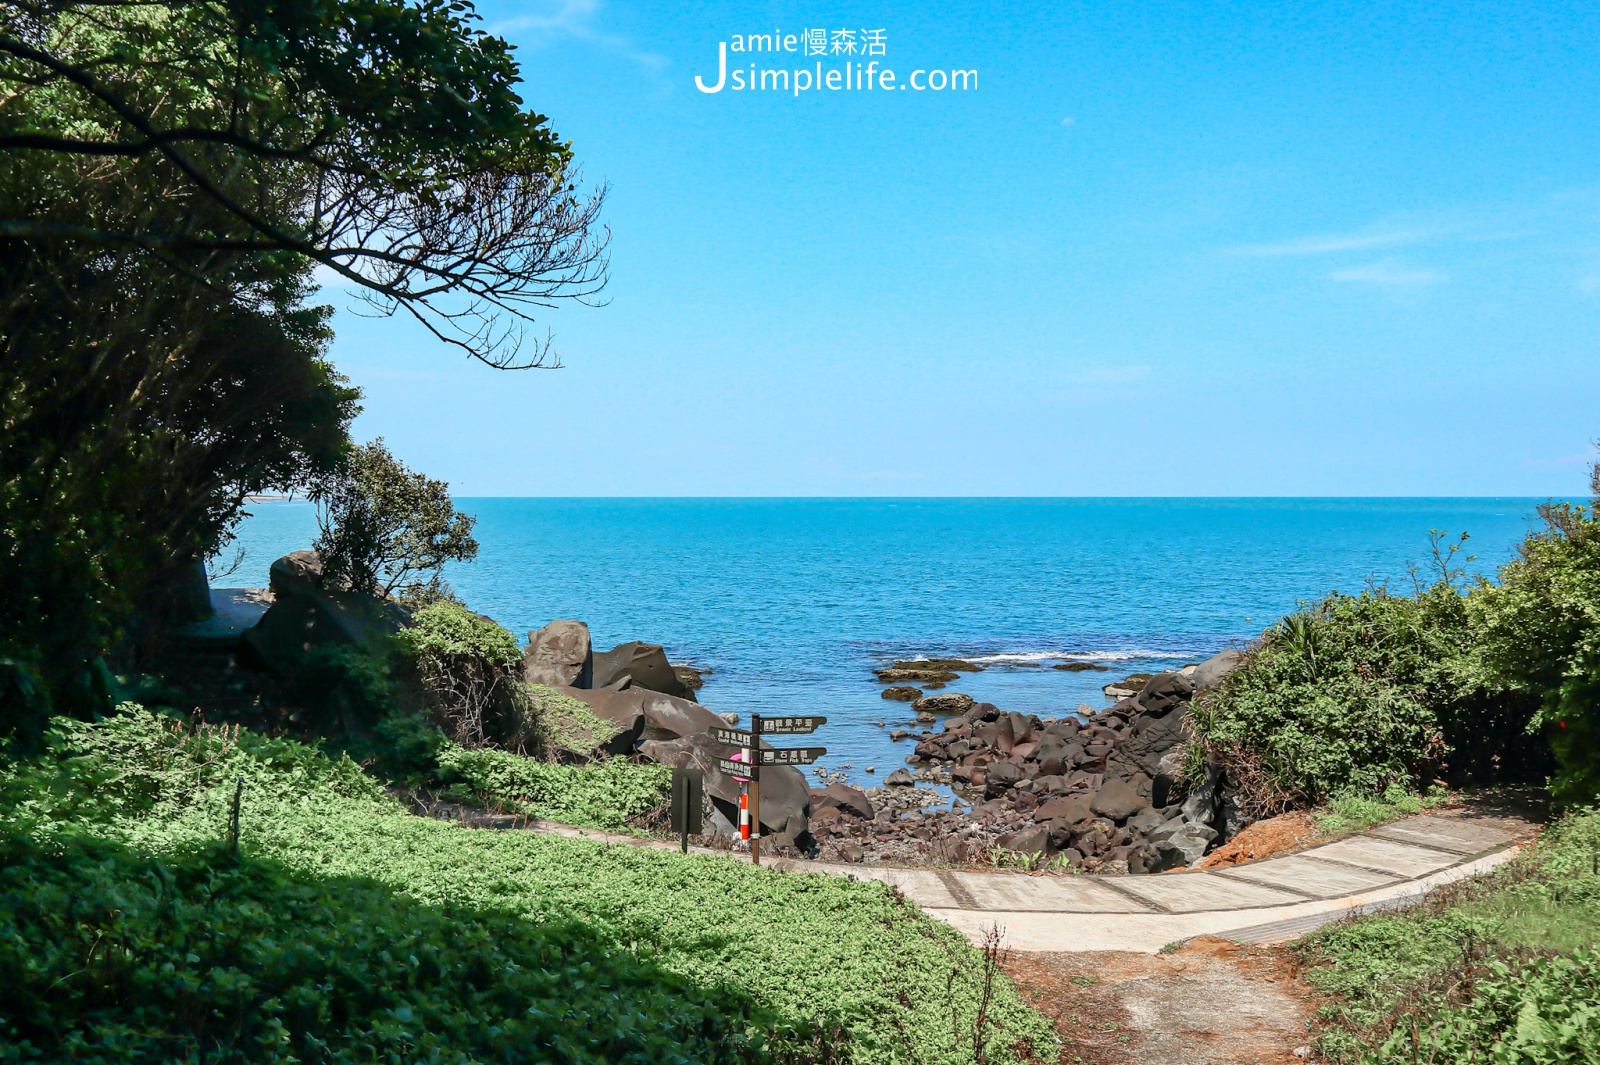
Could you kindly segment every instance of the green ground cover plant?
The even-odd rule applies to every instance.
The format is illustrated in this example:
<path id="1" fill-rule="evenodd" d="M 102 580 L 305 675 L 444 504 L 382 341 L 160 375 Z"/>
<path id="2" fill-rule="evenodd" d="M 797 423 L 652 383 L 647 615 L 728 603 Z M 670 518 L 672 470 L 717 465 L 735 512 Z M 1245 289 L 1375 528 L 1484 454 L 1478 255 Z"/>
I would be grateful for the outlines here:
<path id="1" fill-rule="evenodd" d="M 233 857 L 222 844 L 158 859 L 94 838 L 13 836 L 0 841 L 0 1013 L 0 1061 L 193 1062 L 545 1061 L 578 1063 L 739 1062 L 757 1058 L 769 1018 L 733 988 L 701 985 L 660 969 L 643 953 L 610 949 L 598 935 L 574 923 L 534 923 L 469 907 L 421 904 L 363 877 L 300 877 L 269 861 Z"/>
<path id="2" fill-rule="evenodd" d="M 661 809 L 670 798 L 671 768 L 664 765 L 631 761 L 621 756 L 591 762 L 566 764 L 540 761 L 507 751 L 488 748 L 469 749 L 447 742 L 436 754 L 441 780 L 447 785 L 443 797 L 477 806 L 500 809 L 550 821 L 617 832 L 629 831 L 631 819 Z"/>
<path id="3" fill-rule="evenodd" d="M 1332 997 L 1323 1011 L 1322 1051 L 1331 1061 L 1369 1065 L 1396 1063 L 1524 1063 L 1535 1065 L 1600 1060 L 1600 881 L 1595 869 L 1600 840 L 1600 812 L 1585 810 L 1569 813 L 1524 854 L 1490 874 L 1436 891 L 1423 905 L 1401 912 L 1373 915 L 1327 927 L 1304 940 L 1296 948 L 1307 965 L 1306 980 Z"/>
<path id="4" fill-rule="evenodd" d="M 57 723 L 44 756 L 9 763 L 0 782 L 0 832 L 25 835 L 42 847 L 70 839 L 104 840 L 142 858 L 177 863 L 209 852 L 227 833 L 236 781 L 243 777 L 239 845 L 245 859 L 272 864 L 297 881 L 327 885 L 361 879 L 409 903 L 465 909 L 542 928 L 585 927 L 604 951 L 636 954 L 667 975 L 701 988 L 727 987 L 769 1018 L 768 1029 L 796 1040 L 839 1025 L 851 1060 L 861 1064 L 1003 1062 L 1047 1056 L 1056 1044 L 1050 1028 L 955 930 L 933 921 L 881 883 L 761 870 L 729 859 L 507 831 L 482 831 L 408 815 L 356 763 L 289 741 L 218 729 L 194 729 L 130 707 L 117 717 L 95 724 Z"/>

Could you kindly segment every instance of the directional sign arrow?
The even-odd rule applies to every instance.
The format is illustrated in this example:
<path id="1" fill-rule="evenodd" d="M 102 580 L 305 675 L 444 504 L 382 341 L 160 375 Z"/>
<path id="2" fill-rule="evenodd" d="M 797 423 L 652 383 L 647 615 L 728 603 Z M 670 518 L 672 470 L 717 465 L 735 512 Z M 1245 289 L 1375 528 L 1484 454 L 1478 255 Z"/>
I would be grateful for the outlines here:
<path id="1" fill-rule="evenodd" d="M 751 732 L 739 729 L 723 727 L 712 727 L 709 731 L 713 738 L 721 743 L 733 746 L 746 748 L 754 746 L 754 737 Z"/>
<path id="2" fill-rule="evenodd" d="M 809 747 L 805 748 L 781 749 L 764 749 L 759 752 L 760 765 L 793 765 L 810 764 L 827 753 L 827 749 L 819 747 Z"/>
<path id="3" fill-rule="evenodd" d="M 760 724 L 761 735 L 800 735 L 812 733 L 827 722 L 826 716 L 800 716 L 798 717 L 762 717 Z"/>
<path id="4" fill-rule="evenodd" d="M 738 779 L 748 779 L 748 775 L 752 767 L 749 763 L 719 757 L 716 761 L 716 768 L 724 775 Z"/>

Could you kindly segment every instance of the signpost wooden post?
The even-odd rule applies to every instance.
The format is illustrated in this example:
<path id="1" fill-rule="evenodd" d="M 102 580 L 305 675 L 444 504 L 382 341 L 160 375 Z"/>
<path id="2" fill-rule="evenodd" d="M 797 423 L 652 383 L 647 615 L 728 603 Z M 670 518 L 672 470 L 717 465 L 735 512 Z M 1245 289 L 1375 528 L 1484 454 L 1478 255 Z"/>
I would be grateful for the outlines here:
<path id="1" fill-rule="evenodd" d="M 744 781 L 741 799 L 741 835 L 750 840 L 753 864 L 760 864 L 759 782 L 761 765 L 809 765 L 828 752 L 826 748 L 816 747 L 784 749 L 761 749 L 761 735 L 799 735 L 811 733 L 827 722 L 824 716 L 802 716 L 763 719 L 761 714 L 752 714 L 750 730 L 714 726 L 709 732 L 717 742 L 741 748 L 741 758 L 717 758 L 717 769 L 724 774 Z"/>

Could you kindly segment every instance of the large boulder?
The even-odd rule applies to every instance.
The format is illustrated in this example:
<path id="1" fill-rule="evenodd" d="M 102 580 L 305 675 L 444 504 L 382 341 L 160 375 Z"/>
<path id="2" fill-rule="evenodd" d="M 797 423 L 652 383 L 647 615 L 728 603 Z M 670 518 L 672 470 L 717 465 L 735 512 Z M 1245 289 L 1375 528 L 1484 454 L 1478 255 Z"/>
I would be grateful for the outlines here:
<path id="1" fill-rule="evenodd" d="M 1202 691 L 1214 686 L 1237 667 L 1243 658 L 1242 651 L 1227 649 L 1201 663 L 1189 678 L 1197 692 Z"/>
<path id="2" fill-rule="evenodd" d="M 1107 781 L 1096 793 L 1091 802 L 1092 811 L 1113 821 L 1120 821 L 1129 817 L 1147 805 L 1146 799 L 1138 794 L 1134 788 L 1123 781 L 1114 778 Z"/>
<path id="3" fill-rule="evenodd" d="M 1195 690 L 1191 679 L 1178 672 L 1169 671 L 1150 677 L 1135 699 L 1146 714 L 1156 716 L 1164 715 L 1179 705 L 1187 702 Z"/>
<path id="4" fill-rule="evenodd" d="M 728 749 L 703 731 L 681 737 L 643 740 L 638 751 L 654 761 L 677 768 L 694 767 L 703 771 L 705 792 L 728 824 L 737 825 L 741 782 L 718 771 L 717 760 L 728 755 Z M 803 776 L 796 768 L 784 766 L 767 766 L 761 770 L 759 812 L 763 834 L 775 837 L 781 842 L 803 847 L 809 843 L 809 789 Z"/>
<path id="5" fill-rule="evenodd" d="M 1058 819 L 1069 825 L 1088 820 L 1095 815 L 1091 805 L 1093 796 L 1087 793 L 1078 793 L 1058 798 L 1053 798 L 1036 809 L 1033 814 L 1036 821 L 1054 821 Z"/>
<path id="6" fill-rule="evenodd" d="M 592 685 L 596 687 L 608 686 L 625 677 L 631 678 L 633 686 L 680 698 L 693 698 L 693 693 L 680 679 L 668 660 L 661 645 L 632 641 L 592 656 Z"/>
<path id="7" fill-rule="evenodd" d="M 630 754 L 643 737 L 646 721 L 643 706 L 645 690 L 629 688 L 629 682 L 626 678 L 606 688 L 552 687 L 554 691 L 587 704 L 595 715 L 615 725 L 619 731 L 603 748 L 607 753 Z"/>
<path id="8" fill-rule="evenodd" d="M 275 596 L 309 588 L 316 589 L 322 586 L 324 567 L 320 554 L 313 550 L 300 550 L 292 552 L 274 561 L 269 568 L 269 586 Z"/>
<path id="9" fill-rule="evenodd" d="M 915 701 L 912 708 L 918 711 L 939 714 L 963 714 L 974 706 L 974 701 L 970 695 L 959 693 L 945 693 L 924 697 Z"/>
<path id="10" fill-rule="evenodd" d="M 588 626 L 580 620 L 556 619 L 538 630 L 529 633 L 521 668 L 523 682 L 559 687 L 593 688 L 593 657 Z"/>
<path id="11" fill-rule="evenodd" d="M 876 811 L 865 792 L 842 783 L 833 783 L 822 789 L 811 790 L 809 794 L 813 812 L 826 808 L 837 808 L 854 818 L 870 820 L 875 816 Z"/>
<path id="12" fill-rule="evenodd" d="M 376 656 L 387 653 L 390 639 L 411 620 L 409 612 L 396 602 L 364 594 L 320 589 L 309 585 L 282 583 L 271 606 L 256 625 L 244 633 L 243 642 L 261 663 L 280 675 L 290 676 L 298 671 L 312 653 L 323 647 L 350 647 Z"/>
<path id="13" fill-rule="evenodd" d="M 1185 821 L 1180 815 L 1150 833 L 1148 839 L 1162 857 L 1160 868 L 1171 868 L 1178 864 L 1193 865 L 1202 858 L 1211 842 L 1217 838 L 1216 830 L 1206 825 Z"/>

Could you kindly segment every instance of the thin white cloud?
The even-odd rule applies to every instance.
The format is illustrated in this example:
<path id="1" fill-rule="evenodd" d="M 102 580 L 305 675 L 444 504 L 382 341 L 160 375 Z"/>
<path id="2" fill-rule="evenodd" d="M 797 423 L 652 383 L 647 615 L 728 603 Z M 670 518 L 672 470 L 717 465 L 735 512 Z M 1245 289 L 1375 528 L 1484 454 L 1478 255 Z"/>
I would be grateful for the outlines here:
<path id="1" fill-rule="evenodd" d="M 1330 272 L 1328 276 L 1331 280 L 1348 283 L 1368 284 L 1384 287 L 1413 287 L 1436 284 L 1445 280 L 1447 276 L 1436 271 L 1409 267 L 1388 260 L 1384 260 L 1359 266 L 1337 269 Z"/>
<path id="2" fill-rule="evenodd" d="M 1232 249 L 1235 253 L 1265 257 L 1314 256 L 1410 245 L 1431 239 L 1444 234 L 1443 230 L 1406 229 L 1344 234 L 1330 234 L 1316 235 L 1279 243 L 1243 246 Z"/>
<path id="3" fill-rule="evenodd" d="M 499 21 L 489 26 L 489 31 L 498 35 L 529 35 L 546 39 L 567 38 L 585 41 L 618 53 L 653 70 L 661 70 L 669 64 L 665 56 L 639 49 L 627 38 L 600 30 L 599 24 L 603 0 L 550 0 L 533 5 L 534 11 Z"/>
<path id="4" fill-rule="evenodd" d="M 1579 289 L 1586 294 L 1595 294 L 1600 293 L 1600 272 L 1595 272 L 1579 279 L 1578 284 Z"/>

